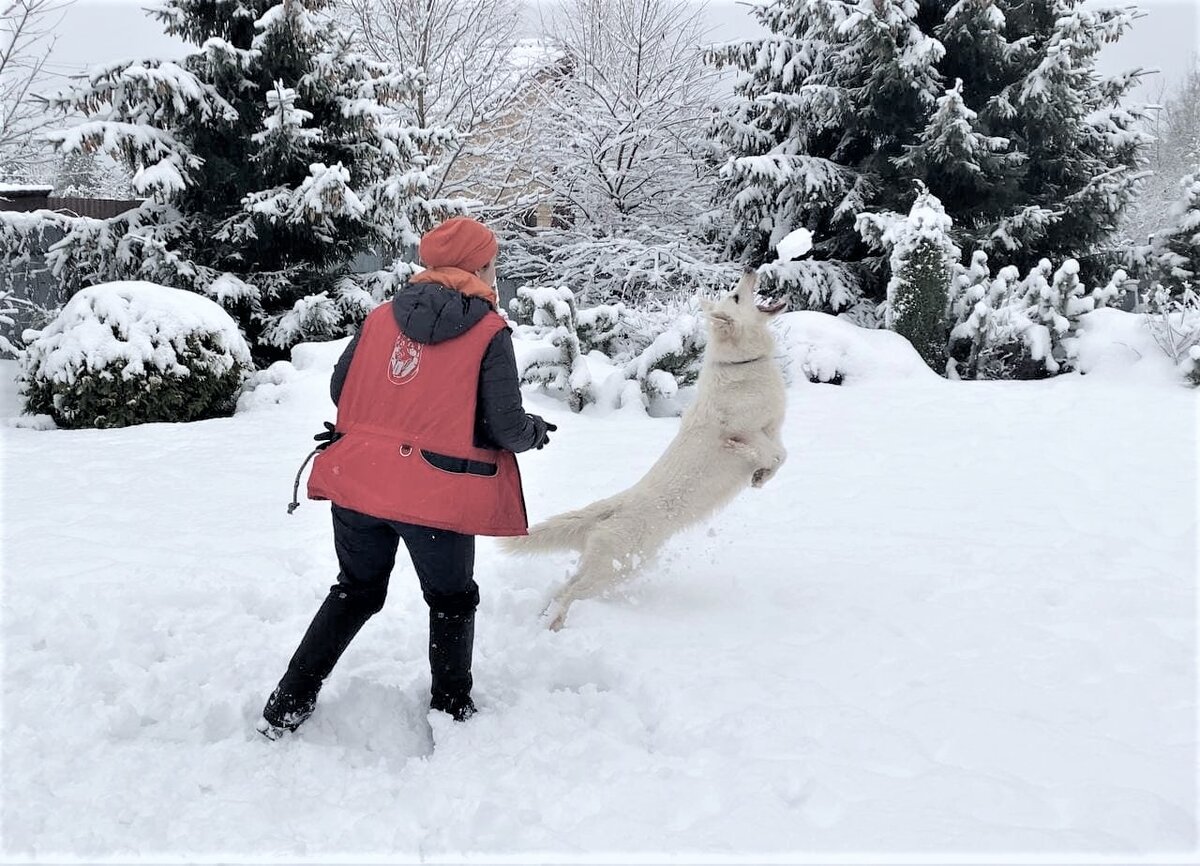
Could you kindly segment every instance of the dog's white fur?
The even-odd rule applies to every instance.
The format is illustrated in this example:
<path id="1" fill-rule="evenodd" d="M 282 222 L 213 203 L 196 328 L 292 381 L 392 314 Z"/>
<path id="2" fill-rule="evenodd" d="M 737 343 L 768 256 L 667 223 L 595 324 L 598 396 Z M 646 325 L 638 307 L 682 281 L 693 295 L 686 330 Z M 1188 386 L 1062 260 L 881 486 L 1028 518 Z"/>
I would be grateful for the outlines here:
<path id="1" fill-rule="evenodd" d="M 676 438 L 643 478 L 627 490 L 576 511 L 561 514 L 532 527 L 528 536 L 506 539 L 503 546 L 512 553 L 529 553 L 567 549 L 582 553 L 577 570 L 545 610 L 553 630 L 563 627 L 572 602 L 600 594 L 628 578 L 638 559 L 652 555 L 670 536 L 716 512 L 748 485 L 760 487 L 775 474 L 787 456 L 779 436 L 785 412 L 785 384 L 774 357 L 774 341 L 767 323 L 784 305 L 761 308 L 755 302 L 756 275 L 747 272 L 735 290 L 717 302 L 701 301 L 708 320 L 709 338 L 698 382 L 697 400 L 684 413 Z"/>

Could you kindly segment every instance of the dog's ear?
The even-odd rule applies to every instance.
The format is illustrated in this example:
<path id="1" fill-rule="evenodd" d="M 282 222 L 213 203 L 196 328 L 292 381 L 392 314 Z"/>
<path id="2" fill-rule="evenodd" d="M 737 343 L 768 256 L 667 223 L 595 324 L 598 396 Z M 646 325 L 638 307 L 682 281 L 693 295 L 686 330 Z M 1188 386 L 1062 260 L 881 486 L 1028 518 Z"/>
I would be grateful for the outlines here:
<path id="1" fill-rule="evenodd" d="M 722 312 L 714 312 L 710 310 L 707 313 L 711 331 L 716 335 L 726 336 L 732 333 L 736 326 L 734 319 L 728 313 Z"/>

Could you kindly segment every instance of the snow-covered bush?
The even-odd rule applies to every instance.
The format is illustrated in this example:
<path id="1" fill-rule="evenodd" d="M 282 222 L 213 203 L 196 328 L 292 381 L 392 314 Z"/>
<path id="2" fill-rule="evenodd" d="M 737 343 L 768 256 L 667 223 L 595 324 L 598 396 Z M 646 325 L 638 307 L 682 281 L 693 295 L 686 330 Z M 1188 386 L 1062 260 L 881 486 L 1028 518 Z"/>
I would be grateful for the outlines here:
<path id="1" fill-rule="evenodd" d="M 14 356 L 19 352 L 12 342 L 9 335 L 15 323 L 12 317 L 18 310 L 11 292 L 0 289 L 0 356 Z"/>
<path id="2" fill-rule="evenodd" d="M 684 313 L 672 321 L 631 363 L 627 369 L 636 377 L 647 400 L 652 415 L 676 414 L 682 409 L 676 404 L 680 389 L 695 384 L 699 376 L 707 334 L 703 318 L 697 313 Z"/>
<path id="3" fill-rule="evenodd" d="M 76 293 L 53 322 L 40 332 L 27 332 L 28 344 L 21 356 L 20 388 L 28 413 L 50 415 L 62 428 L 119 427 L 148 422 L 183 422 L 232 414 L 243 380 L 253 368 L 249 348 L 233 319 L 214 302 L 193 293 L 143 282 L 118 282 L 94 286 Z"/>
<path id="4" fill-rule="evenodd" d="M 555 287 L 526 285 L 519 288 L 515 297 L 509 302 L 509 311 L 516 322 L 523 325 L 531 325 L 538 328 L 553 328 L 561 326 L 573 325 L 576 313 L 574 293 L 564 285 Z"/>
<path id="5" fill-rule="evenodd" d="M 521 287 L 508 307 L 517 326 L 516 335 L 539 343 L 518 353 L 518 366 L 524 383 L 543 385 L 551 393 L 561 396 L 578 412 L 585 405 L 610 397 L 624 405 L 629 395 L 613 382 L 593 381 L 585 356 L 603 355 L 603 369 L 620 372 L 637 385 L 651 414 L 679 414 L 679 391 L 694 384 L 698 376 L 707 334 L 698 310 L 695 296 L 670 300 L 648 299 L 643 306 L 629 307 L 621 303 L 578 309 L 574 295 L 567 287 Z"/>
<path id="6" fill-rule="evenodd" d="M 987 379 L 1036 379 L 1074 370 L 1078 349 L 1078 329 L 1082 315 L 1120 299 L 1128 281 L 1125 271 L 1118 269 L 1105 285 L 1089 291 L 1079 278 L 1079 263 L 1068 258 L 1056 271 L 1049 260 L 1043 259 L 1021 280 L 1015 266 L 1005 266 L 993 279 L 985 252 L 975 251 L 970 267 L 960 271 L 954 281 L 946 315 L 950 329 L 948 373 L 952 378 Z"/>
<path id="7" fill-rule="evenodd" d="M 626 334 L 627 324 L 626 306 L 619 302 L 615 304 L 606 304 L 576 311 L 577 332 L 582 352 L 599 351 L 610 356 L 617 350 L 619 343 Z"/>
<path id="8" fill-rule="evenodd" d="M 526 286 L 521 288 L 509 306 L 517 321 L 548 333 L 543 334 L 549 345 L 527 356 L 520 370 L 522 381 L 528 384 L 538 384 L 563 397 L 573 411 L 578 412 L 587 404 L 594 401 L 591 378 L 580 345 L 576 307 L 573 293 L 564 286 L 559 288 Z"/>
<path id="9" fill-rule="evenodd" d="M 1131 280 L 1125 270 L 1118 267 L 1113 273 L 1106 285 L 1095 288 L 1091 294 L 1095 309 L 1113 306 L 1117 307 L 1121 306 L 1130 285 L 1136 286 L 1136 281 Z"/>
<path id="10" fill-rule="evenodd" d="M 1081 317 L 1096 308 L 1098 303 L 1095 293 L 1088 293 L 1087 288 L 1079 279 L 1079 262 L 1069 257 L 1056 271 L 1048 260 L 1044 259 L 1032 270 L 1022 285 L 1024 292 L 1023 304 L 1032 325 L 1023 331 L 1023 339 L 1032 359 L 1042 363 L 1047 373 L 1052 375 L 1074 369 L 1077 354 L 1078 328 Z M 1099 289 L 1102 305 L 1113 295 L 1115 279 Z"/>

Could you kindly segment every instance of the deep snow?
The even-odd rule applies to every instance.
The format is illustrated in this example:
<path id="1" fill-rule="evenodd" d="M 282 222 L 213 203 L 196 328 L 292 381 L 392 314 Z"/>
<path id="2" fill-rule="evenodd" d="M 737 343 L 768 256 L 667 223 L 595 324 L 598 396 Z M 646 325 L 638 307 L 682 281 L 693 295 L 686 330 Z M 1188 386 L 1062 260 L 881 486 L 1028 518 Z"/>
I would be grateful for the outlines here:
<path id="1" fill-rule="evenodd" d="M 1196 392 L 1149 377 L 1067 376 L 1041 383 L 951 383 L 909 371 L 792 388 L 785 437 L 790 461 L 763 491 L 750 490 L 708 524 L 680 535 L 626 592 L 575 606 L 568 629 L 549 634 L 536 615 L 569 566 L 568 556 L 526 561 L 502 557 L 491 540 L 480 540 L 476 573 L 483 593 L 475 670 L 480 714 L 464 726 L 426 717 L 425 609 L 409 564 L 397 567 L 387 608 L 360 635 L 327 685 L 316 714 L 296 736 L 271 744 L 252 731 L 253 720 L 335 573 L 326 505 L 308 502 L 288 517 L 292 478 L 322 421 L 334 418 L 325 385 L 340 344 L 299 349 L 295 368 L 277 365 L 234 418 L 100 432 L 3 428 L 3 854 L 12 859 L 396 860 L 929 861 L 1195 860 L 1196 854 Z M 638 478 L 672 437 L 678 421 L 627 410 L 578 416 L 530 391 L 526 406 L 560 425 L 549 448 L 520 458 L 533 519 L 614 491 Z M 0 416 L 16 415 L 12 362 L 0 363 Z M 809 353 L 808 322 L 798 319 L 784 343 Z M 837 360 L 864 350 L 848 337 Z"/>

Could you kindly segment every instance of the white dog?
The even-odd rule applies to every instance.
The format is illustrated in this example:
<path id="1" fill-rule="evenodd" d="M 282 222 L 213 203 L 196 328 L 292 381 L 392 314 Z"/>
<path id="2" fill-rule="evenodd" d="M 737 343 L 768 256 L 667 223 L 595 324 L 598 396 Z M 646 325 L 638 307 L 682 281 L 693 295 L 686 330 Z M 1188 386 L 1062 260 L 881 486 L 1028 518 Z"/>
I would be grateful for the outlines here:
<path id="1" fill-rule="evenodd" d="M 531 528 L 529 536 L 507 539 L 502 543 L 509 552 L 526 553 L 567 549 L 582 553 L 576 572 L 545 610 L 553 630 L 562 628 L 572 602 L 602 593 L 627 578 L 638 559 L 652 555 L 670 536 L 716 512 L 748 485 L 760 487 L 775 474 L 787 456 L 779 436 L 785 412 L 785 385 L 774 357 L 774 341 L 767 322 L 786 305 L 758 306 L 755 298 L 756 274 L 746 273 L 734 291 L 717 302 L 701 301 L 709 326 L 709 338 L 699 379 L 697 400 L 684 413 L 676 438 L 643 478 L 627 490 L 576 511 L 561 514 Z"/>

